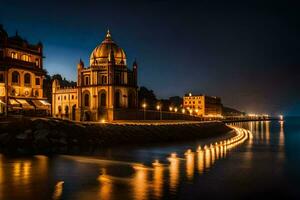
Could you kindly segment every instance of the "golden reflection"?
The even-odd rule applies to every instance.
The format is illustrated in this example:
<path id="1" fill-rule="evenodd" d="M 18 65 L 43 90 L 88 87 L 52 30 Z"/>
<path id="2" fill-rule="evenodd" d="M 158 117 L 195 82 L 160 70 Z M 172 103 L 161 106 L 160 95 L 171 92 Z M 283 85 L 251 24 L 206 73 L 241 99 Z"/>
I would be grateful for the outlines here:
<path id="1" fill-rule="evenodd" d="M 61 199 L 61 198 L 63 191 L 63 187 L 64 181 L 59 181 L 55 186 L 54 192 L 53 195 L 53 200 L 57 200 Z"/>
<path id="2" fill-rule="evenodd" d="M 210 168 L 211 164 L 211 154 L 209 149 L 206 149 L 205 152 L 205 169 L 206 169 Z"/>
<path id="3" fill-rule="evenodd" d="M 219 151 L 220 146 L 218 145 L 217 144 L 215 149 L 216 151 L 216 160 L 218 160 L 220 156 L 220 149 Z"/>
<path id="4" fill-rule="evenodd" d="M 224 152 L 224 146 L 222 144 L 220 147 L 220 158 L 223 158 Z"/>
<path id="5" fill-rule="evenodd" d="M 109 200 L 111 196 L 112 190 L 112 182 L 106 175 L 106 169 L 102 169 L 102 174 L 98 177 L 97 181 L 98 180 L 100 184 L 99 196 L 101 200 L 103 199 L 104 200 Z"/>
<path id="6" fill-rule="evenodd" d="M 22 162 L 17 162 L 13 163 L 13 183 L 16 185 L 23 184 L 25 185 L 29 183 L 31 178 L 31 169 L 32 171 L 31 161 L 20 161 Z"/>
<path id="7" fill-rule="evenodd" d="M 38 161 L 38 169 L 37 167 L 36 171 L 37 169 L 40 174 L 45 174 L 43 175 L 47 174 L 48 168 L 48 157 L 46 156 L 40 155 L 36 155 L 35 157 Z"/>
<path id="8" fill-rule="evenodd" d="M 147 177 L 148 173 L 147 175 L 148 170 L 146 168 L 139 166 L 134 168 L 135 170 L 135 174 L 133 178 L 133 185 L 134 199 L 140 200 L 141 199 L 147 199 L 147 189 L 148 191 L 147 184 L 148 186 Z"/>
<path id="9" fill-rule="evenodd" d="M 171 191 L 176 191 L 177 185 L 178 185 L 179 177 L 179 159 L 175 156 L 174 155 L 176 154 L 172 154 L 170 158 L 168 159 L 170 162 L 169 168 L 170 172 L 170 176 L 169 174 L 170 180 L 170 187 Z"/>
<path id="10" fill-rule="evenodd" d="M 215 148 L 213 147 L 211 147 L 211 164 L 213 165 L 215 161 Z"/>
<path id="11" fill-rule="evenodd" d="M 279 143 L 280 145 L 284 145 L 285 143 L 284 128 L 284 121 L 280 121 L 280 128 L 279 139 Z"/>
<path id="12" fill-rule="evenodd" d="M 163 170 L 164 170 L 162 165 L 156 163 L 154 166 L 154 175 L 153 182 L 154 192 L 154 196 L 158 199 L 160 199 L 162 197 L 163 185 Z"/>
<path id="13" fill-rule="evenodd" d="M 266 136 L 266 143 L 269 144 L 270 142 L 270 121 L 266 121 L 265 124 L 266 122 L 266 132 L 265 130 Z"/>
<path id="14" fill-rule="evenodd" d="M 264 139 L 265 134 L 264 127 L 264 122 L 260 122 L 261 127 L 260 125 L 260 131 L 263 142 L 265 138 Z"/>
<path id="15" fill-rule="evenodd" d="M 194 153 L 190 150 L 189 150 L 185 153 L 186 159 L 186 171 L 187 177 L 189 180 L 193 179 L 194 171 Z"/>
<path id="16" fill-rule="evenodd" d="M 3 155 L 0 154 L 0 184 L 2 184 L 4 181 L 4 173 L 3 172 L 4 170 L 3 167 L 4 169 L 3 162 L 4 164 L 3 159 Z M 1 185 L 0 190 L 1 190 L 2 186 Z M 1 194 L 0 196 L 1 198 Z"/>
<path id="17" fill-rule="evenodd" d="M 199 174 L 202 174 L 204 171 L 204 152 L 203 151 L 199 151 L 198 154 L 197 162 L 198 160 L 197 165 Z"/>

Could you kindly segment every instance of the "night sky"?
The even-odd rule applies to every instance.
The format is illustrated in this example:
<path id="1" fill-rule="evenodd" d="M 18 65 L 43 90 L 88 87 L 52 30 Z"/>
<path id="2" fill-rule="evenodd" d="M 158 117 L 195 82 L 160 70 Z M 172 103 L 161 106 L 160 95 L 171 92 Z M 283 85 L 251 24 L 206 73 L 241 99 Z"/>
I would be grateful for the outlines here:
<path id="1" fill-rule="evenodd" d="M 139 64 L 139 85 L 153 89 L 159 98 L 165 98 L 176 95 L 181 96 L 187 92 L 208 94 L 221 97 L 224 104 L 248 112 L 254 112 L 274 114 L 296 115 L 300 114 L 300 7 L 293 1 L 249 1 L 248 3 L 223 1 L 136 1 L 127 2 L 123 1 L 85 1 L 42 1 L 16 1 L 0 0 L 0 21 L 11 36 L 17 30 L 21 36 L 34 43 L 43 42 L 45 55 L 44 66 L 50 74 L 60 73 L 68 79 L 76 80 L 76 65 L 81 57 L 87 66 L 91 52 L 104 38 L 107 28 L 111 30 L 113 39 L 126 51 L 129 68 L 136 57 Z"/>

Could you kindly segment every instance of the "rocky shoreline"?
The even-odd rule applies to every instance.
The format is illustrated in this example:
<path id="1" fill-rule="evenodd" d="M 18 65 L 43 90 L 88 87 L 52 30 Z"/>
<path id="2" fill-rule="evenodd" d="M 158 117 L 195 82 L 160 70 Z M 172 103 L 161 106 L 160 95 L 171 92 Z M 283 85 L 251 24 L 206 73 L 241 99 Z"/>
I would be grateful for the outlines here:
<path id="1" fill-rule="evenodd" d="M 0 152 L 8 154 L 71 154 L 74 152 L 92 152 L 97 149 L 121 145 L 137 145 L 154 143 L 186 141 L 191 140 L 219 136 L 232 130 L 221 122 L 210 122 L 167 124 L 108 124 L 85 124 L 53 119 L 19 119 L 8 123 L 0 124 Z"/>

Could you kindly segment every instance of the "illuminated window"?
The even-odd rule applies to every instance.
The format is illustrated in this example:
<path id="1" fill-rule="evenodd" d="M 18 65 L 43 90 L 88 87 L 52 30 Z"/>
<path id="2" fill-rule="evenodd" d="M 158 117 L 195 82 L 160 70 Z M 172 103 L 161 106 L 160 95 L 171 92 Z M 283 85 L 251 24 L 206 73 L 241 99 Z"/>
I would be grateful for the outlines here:
<path id="1" fill-rule="evenodd" d="M 35 92 L 35 96 L 38 97 L 39 95 L 39 93 L 37 89 Z"/>
<path id="2" fill-rule="evenodd" d="M 21 56 L 21 60 L 28 62 L 32 61 L 31 60 L 30 56 L 24 54 L 24 55 Z"/>
<path id="3" fill-rule="evenodd" d="M 60 96 L 58 96 L 58 100 L 60 100 Z"/>
<path id="4" fill-rule="evenodd" d="M 74 99 L 74 95 L 72 95 L 72 101 Z"/>
<path id="5" fill-rule="evenodd" d="M 64 100 L 66 100 L 66 96 L 64 96 Z"/>
<path id="6" fill-rule="evenodd" d="M 15 84 L 19 84 L 19 79 L 20 77 L 19 72 L 15 71 L 12 73 L 12 83 Z"/>
<path id="7" fill-rule="evenodd" d="M 4 73 L 0 73 L 0 83 L 4 83 L 5 81 L 4 77 Z"/>
<path id="8" fill-rule="evenodd" d="M 24 76 L 24 84 L 26 85 L 30 85 L 31 83 L 31 75 L 28 73 L 27 72 Z"/>
<path id="9" fill-rule="evenodd" d="M 36 78 L 36 85 L 40 85 L 40 78 Z"/>
<path id="10" fill-rule="evenodd" d="M 16 52 L 12 52 L 11 55 L 12 60 L 13 59 L 17 59 L 17 53 Z"/>

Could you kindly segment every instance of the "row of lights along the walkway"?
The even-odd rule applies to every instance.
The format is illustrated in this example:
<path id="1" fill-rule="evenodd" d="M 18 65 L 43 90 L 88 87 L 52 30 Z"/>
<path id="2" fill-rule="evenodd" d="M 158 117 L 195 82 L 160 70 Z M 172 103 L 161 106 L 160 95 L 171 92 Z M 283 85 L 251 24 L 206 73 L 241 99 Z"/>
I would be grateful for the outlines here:
<path id="1" fill-rule="evenodd" d="M 213 151 L 220 148 L 224 149 L 224 151 L 228 150 L 242 143 L 248 139 L 250 137 L 251 139 L 251 132 L 245 129 L 235 127 L 231 126 L 231 128 L 233 128 L 237 134 L 237 135 L 229 139 L 227 139 L 214 143 L 216 144 L 204 145 L 203 147 L 199 146 L 198 147 L 196 150 L 197 153 L 199 153 L 207 151 Z M 168 160 L 171 162 L 178 159 L 177 153 L 171 153 L 170 157 L 168 157 Z M 152 163 L 153 167 L 159 166 L 163 165 L 158 161 L 160 160 L 156 160 Z M 138 169 L 147 168 L 142 164 L 138 164 L 140 165 L 134 165 L 135 170 L 136 169 Z M 188 149 L 185 153 L 184 155 L 186 156 L 195 153 L 190 149 Z"/>

